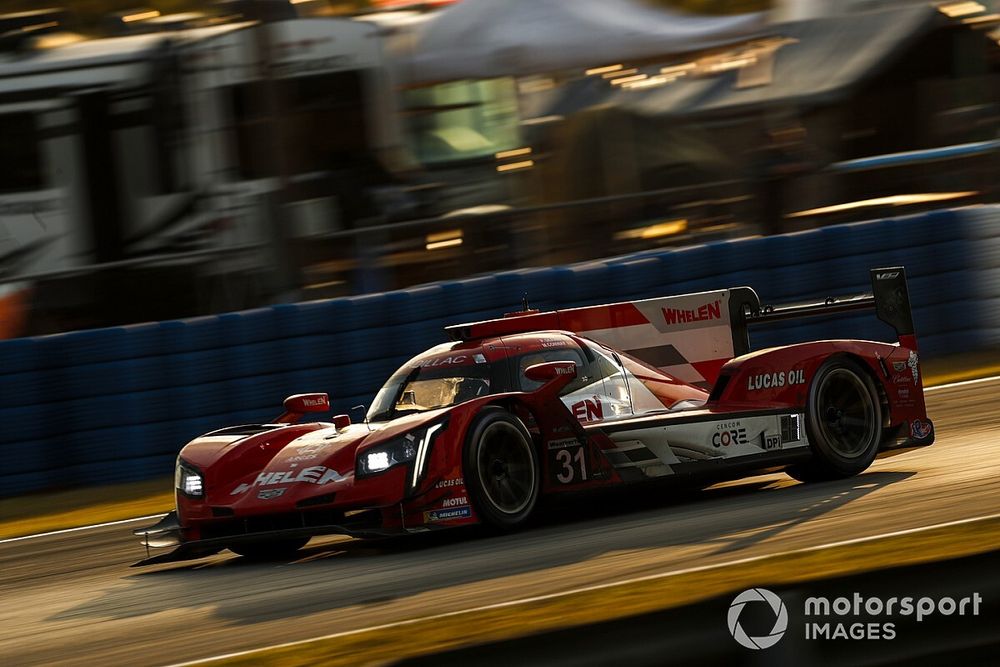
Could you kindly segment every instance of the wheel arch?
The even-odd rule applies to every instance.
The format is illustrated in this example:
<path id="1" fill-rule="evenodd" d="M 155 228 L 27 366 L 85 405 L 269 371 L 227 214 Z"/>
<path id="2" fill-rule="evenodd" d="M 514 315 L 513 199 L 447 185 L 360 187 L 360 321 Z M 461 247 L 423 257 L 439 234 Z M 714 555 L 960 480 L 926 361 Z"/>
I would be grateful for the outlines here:
<path id="1" fill-rule="evenodd" d="M 528 402 L 520 399 L 516 396 L 509 396 L 500 396 L 493 400 L 481 406 L 480 410 L 484 410 L 493 408 L 502 409 L 520 418 L 526 425 L 536 447 L 540 446 L 542 441 L 540 434 L 532 431 L 531 422 L 538 423 L 539 419 L 538 408 L 532 405 Z M 524 419 L 524 416 L 530 416 L 530 422 Z"/>
<path id="2" fill-rule="evenodd" d="M 830 359 L 847 358 L 862 368 L 878 389 L 880 407 L 887 413 L 888 398 L 885 394 L 883 380 L 876 371 L 879 358 L 887 358 L 897 348 L 892 344 L 872 341 L 850 340 L 827 340 L 808 342 L 761 350 L 731 360 L 722 368 L 721 382 L 713 391 L 708 403 L 723 406 L 730 404 L 735 408 L 766 405 L 770 407 L 800 408 L 805 405 L 809 388 L 817 372 Z M 784 374 L 780 386 L 760 386 L 759 378 L 773 377 L 777 374 Z M 804 381 L 792 382 L 788 373 L 793 370 L 805 372 Z"/>

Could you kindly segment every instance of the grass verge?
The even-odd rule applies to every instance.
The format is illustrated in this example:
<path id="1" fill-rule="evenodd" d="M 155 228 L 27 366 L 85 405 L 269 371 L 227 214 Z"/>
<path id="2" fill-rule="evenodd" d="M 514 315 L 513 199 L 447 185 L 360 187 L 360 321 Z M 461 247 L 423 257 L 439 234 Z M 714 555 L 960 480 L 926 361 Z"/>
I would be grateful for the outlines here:
<path id="1" fill-rule="evenodd" d="M 15 497 L 0 500 L 0 539 L 16 537 L 161 513 L 171 510 L 174 503 L 172 478 L 158 478 L 153 480 L 101 487 L 93 487 Z"/>

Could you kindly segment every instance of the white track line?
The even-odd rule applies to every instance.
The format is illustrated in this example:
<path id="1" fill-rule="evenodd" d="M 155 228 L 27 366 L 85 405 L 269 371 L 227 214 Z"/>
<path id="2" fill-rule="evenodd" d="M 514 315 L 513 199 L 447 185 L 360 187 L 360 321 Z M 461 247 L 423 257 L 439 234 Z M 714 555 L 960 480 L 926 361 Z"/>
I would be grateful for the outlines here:
<path id="1" fill-rule="evenodd" d="M 372 631 L 395 628 L 472 613 L 493 610 L 559 598 L 581 593 L 602 590 L 614 587 L 714 569 L 743 565 L 771 558 L 797 555 L 837 547 L 874 541 L 982 521 L 1000 519 L 1000 514 L 992 514 L 915 528 L 829 543 L 821 545 L 754 556 L 722 563 L 712 564 L 602 583 L 549 594 L 525 598 L 425 616 L 347 631 L 318 636 L 312 638 L 282 643 L 179 663 L 172 664 L 166 667 L 186 667 L 246 656 L 268 650 L 290 647 L 318 641 L 334 639 Z"/>
<path id="2" fill-rule="evenodd" d="M 158 519 L 162 518 L 165 514 L 161 514 L 151 515 L 90 525 L 58 530 L 12 538 L 0 539 L 0 544 L 4 544 L 51 536 L 77 532 L 140 521 Z"/>
<path id="3" fill-rule="evenodd" d="M 932 386 L 924 389 L 925 393 L 938 390 L 970 385 L 980 384 L 997 380 L 1000 380 L 1000 376 L 992 376 L 988 377 L 950 383 L 946 384 Z"/>
<path id="4" fill-rule="evenodd" d="M 0 544 L 8 543 L 55 535 L 100 528 L 132 522 L 162 518 L 165 514 L 159 514 L 122 520 L 48 532 L 7 539 L 0 539 Z M 939 390 L 1000 380 L 1000 375 L 933 386 L 924 389 L 925 393 Z"/>

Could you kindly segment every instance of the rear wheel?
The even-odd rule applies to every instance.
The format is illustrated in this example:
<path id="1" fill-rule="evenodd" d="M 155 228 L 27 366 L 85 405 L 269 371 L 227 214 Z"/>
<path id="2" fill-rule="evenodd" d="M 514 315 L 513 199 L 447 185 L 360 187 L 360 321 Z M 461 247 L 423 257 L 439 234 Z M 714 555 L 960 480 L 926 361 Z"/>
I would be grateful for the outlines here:
<path id="1" fill-rule="evenodd" d="M 244 543 L 231 545 L 229 549 L 237 554 L 253 560 L 270 560 L 286 558 L 291 556 L 308 543 L 310 538 L 295 538 L 280 540 Z"/>
<path id="2" fill-rule="evenodd" d="M 482 412 L 470 429 L 464 450 L 464 478 L 474 507 L 482 520 L 495 528 L 509 530 L 520 526 L 529 518 L 538 500 L 540 481 L 538 456 L 530 435 L 520 419 L 500 408 L 491 408 Z"/>
<path id="3" fill-rule="evenodd" d="M 807 431 L 814 456 L 808 462 L 791 467 L 787 471 L 790 476 L 801 481 L 812 481 L 850 477 L 867 469 L 876 456 L 882 435 L 882 409 L 874 382 L 858 363 L 846 358 L 835 358 L 824 363 L 814 378 L 810 389 L 806 415 Z"/>

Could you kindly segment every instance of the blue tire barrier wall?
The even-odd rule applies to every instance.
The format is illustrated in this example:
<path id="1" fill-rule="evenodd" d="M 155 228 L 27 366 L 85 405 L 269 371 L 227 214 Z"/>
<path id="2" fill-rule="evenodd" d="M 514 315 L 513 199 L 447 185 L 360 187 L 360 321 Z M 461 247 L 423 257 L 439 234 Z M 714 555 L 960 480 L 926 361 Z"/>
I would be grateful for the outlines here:
<path id="1" fill-rule="evenodd" d="M 981 207 L 838 226 L 775 237 L 720 242 L 674 250 L 651 251 L 573 266 L 520 270 L 372 295 L 277 306 L 215 316 L 3 341 L 0 346 L 0 442 L 0 497 L 51 488 L 123 482 L 171 474 L 177 450 L 194 436 L 221 426 L 274 419 L 286 395 L 311 391 L 328 391 L 336 414 L 369 402 L 383 381 L 410 356 L 444 340 L 443 325 L 492 317 L 517 308 L 526 291 L 534 308 L 569 307 L 743 285 L 753 286 L 766 304 L 867 291 L 869 267 L 905 264 L 923 356 L 996 348 L 1000 342 L 1000 207 Z M 838 318 L 782 323 L 752 333 L 754 348 L 812 339 L 844 337 L 890 340 L 893 333 L 868 313 Z"/>

